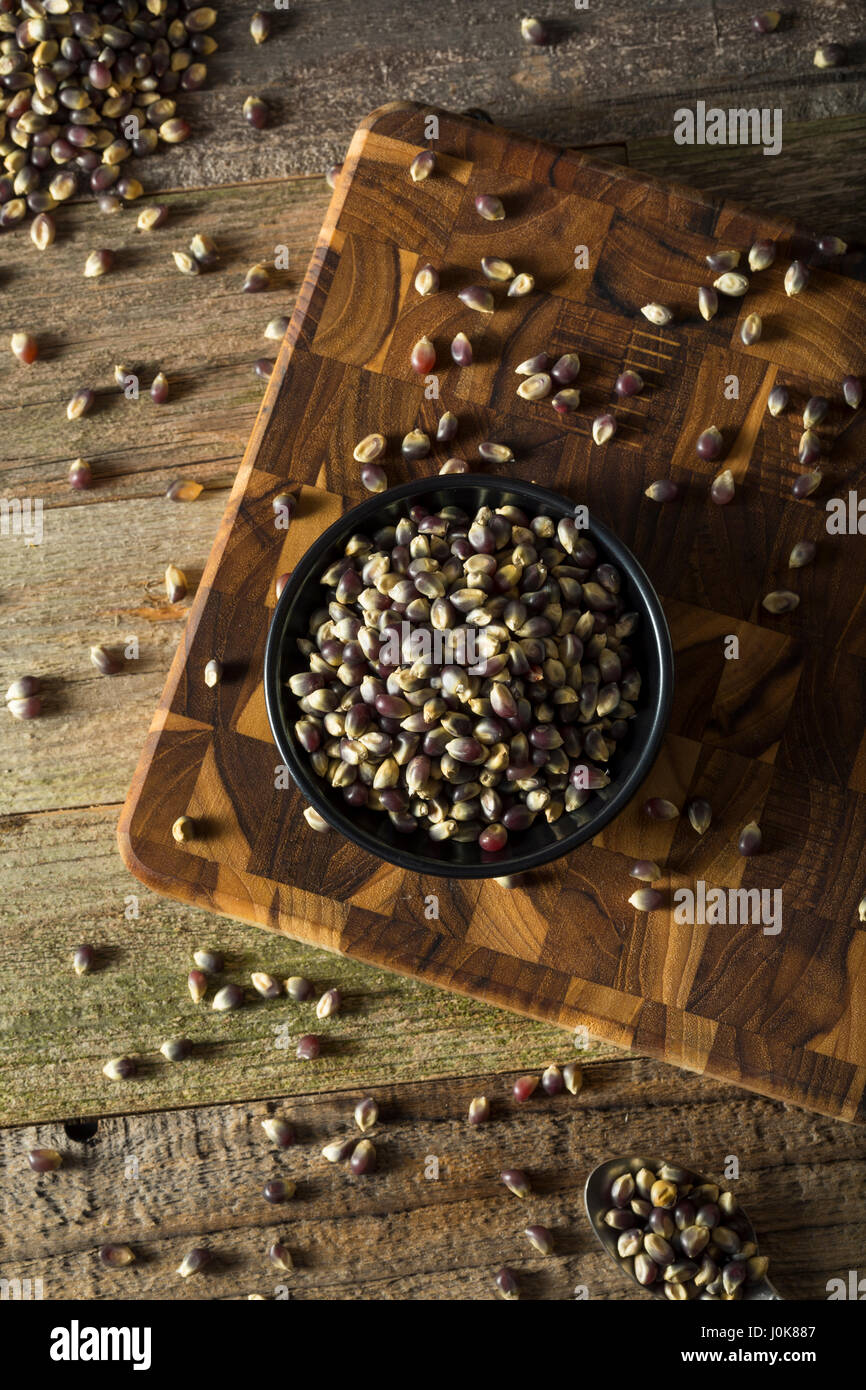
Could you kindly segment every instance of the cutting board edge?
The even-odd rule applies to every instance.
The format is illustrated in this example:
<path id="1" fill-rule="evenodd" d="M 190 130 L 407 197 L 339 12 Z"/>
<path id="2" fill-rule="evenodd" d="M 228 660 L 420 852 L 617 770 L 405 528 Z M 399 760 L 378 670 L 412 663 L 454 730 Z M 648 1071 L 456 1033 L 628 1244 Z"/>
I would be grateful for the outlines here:
<path id="1" fill-rule="evenodd" d="M 710 195 L 693 185 L 641 171 L 627 162 L 617 163 L 595 155 L 593 146 L 576 147 L 517 133 L 493 120 L 489 123 L 476 121 L 481 136 L 497 133 L 506 137 L 510 143 L 545 151 L 561 160 L 598 168 L 610 176 L 643 186 L 668 195 L 672 193 L 680 198 L 718 213 L 722 210 L 735 214 L 753 215 L 759 212 L 758 208 L 726 195 Z M 411 101 L 392 101 L 373 109 L 356 127 L 349 151 L 360 133 L 374 134 L 387 117 L 399 111 L 414 112 L 454 119 L 456 113 L 431 103 Z M 772 213 L 768 219 L 777 225 L 780 235 L 812 237 L 815 230 L 807 228 L 793 218 Z M 411 145 L 413 149 L 422 150 L 423 145 Z M 622 148 L 627 151 L 627 145 L 623 141 Z M 476 119 L 464 115 L 463 119 Z"/>
<path id="2" fill-rule="evenodd" d="M 588 1016 L 575 1009 L 573 1019 L 566 1022 L 540 1009 L 524 1008 L 512 1000 L 497 1000 L 495 991 L 475 991 L 452 978 L 445 984 L 425 978 L 424 983 L 451 991 L 482 1004 L 495 1006 L 538 1022 L 561 1028 L 564 1034 L 583 1023 L 591 1038 L 609 1045 L 621 1047 L 624 1054 L 636 1056 L 644 1055 L 679 1070 L 692 1072 L 787 1105 L 791 1105 L 844 1123 L 866 1125 L 866 1095 L 849 1114 L 811 1097 L 808 1102 L 792 1099 L 783 1082 L 775 1079 L 776 1073 L 761 1076 L 761 1089 L 745 1086 L 741 1074 L 733 1064 L 730 1068 L 709 1066 L 696 1057 L 692 1063 L 685 1059 L 675 1062 L 666 1056 L 663 1043 L 644 1042 L 634 1049 L 623 1047 L 620 1038 L 612 1035 L 621 1029 L 613 1026 L 606 1032 L 598 1026 L 597 1015 Z M 244 902 L 225 897 L 221 902 L 210 892 L 207 909 L 219 916 L 243 922 L 310 947 L 357 960 L 375 969 L 384 969 L 408 979 L 419 978 L 408 968 L 402 968 L 394 962 L 356 951 L 345 951 L 297 930 L 306 924 L 306 919 L 298 917 L 283 918 L 284 926 L 249 916 Z M 201 888 L 178 878 L 158 874 L 139 858 L 122 820 L 117 830 L 121 859 L 132 874 L 154 892 L 202 909 Z M 743 1041 L 753 1040 L 758 1049 L 763 1045 L 760 1035 L 738 1027 L 735 1034 Z M 792 1061 L 806 1053 L 807 1049 L 789 1047 L 784 1056 Z M 677 1017 L 711 1023 L 684 1010 L 675 1010 Z M 594 1027 L 583 1022 L 591 1016 Z"/>

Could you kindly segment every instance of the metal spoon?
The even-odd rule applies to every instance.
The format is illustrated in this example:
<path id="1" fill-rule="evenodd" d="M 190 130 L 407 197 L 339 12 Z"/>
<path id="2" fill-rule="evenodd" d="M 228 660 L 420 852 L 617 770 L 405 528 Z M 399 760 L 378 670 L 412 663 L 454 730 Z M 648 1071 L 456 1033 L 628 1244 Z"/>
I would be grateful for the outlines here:
<path id="1" fill-rule="evenodd" d="M 590 1173 L 585 1186 L 584 1198 L 587 1214 L 593 1230 L 602 1245 L 623 1273 L 627 1274 L 642 1291 L 664 1299 L 664 1285 L 660 1282 L 647 1286 L 639 1284 L 633 1273 L 633 1261 L 621 1259 L 617 1251 L 617 1240 L 619 1233 L 604 1223 L 604 1215 L 612 1206 L 611 1190 L 614 1180 L 626 1173 L 634 1175 L 644 1167 L 656 1172 L 668 1161 L 639 1155 L 622 1155 L 603 1162 Z M 743 1301 L 770 1300 L 782 1301 L 782 1297 L 766 1276 L 755 1284 L 743 1284 Z M 741 1207 L 737 1214 L 744 1226 L 747 1240 L 757 1244 L 753 1226 Z M 692 1170 L 683 1168 L 694 1186 L 710 1181 Z"/>

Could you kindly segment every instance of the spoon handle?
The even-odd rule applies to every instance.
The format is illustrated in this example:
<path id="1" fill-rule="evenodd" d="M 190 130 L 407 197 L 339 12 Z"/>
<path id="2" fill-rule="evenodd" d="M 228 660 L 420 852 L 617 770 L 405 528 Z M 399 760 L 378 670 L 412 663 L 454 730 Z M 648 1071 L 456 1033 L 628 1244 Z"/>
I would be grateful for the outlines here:
<path id="1" fill-rule="evenodd" d="M 763 1282 L 763 1286 L 755 1296 L 755 1301 L 785 1301 L 782 1295 L 776 1289 L 769 1280 L 765 1278 Z"/>

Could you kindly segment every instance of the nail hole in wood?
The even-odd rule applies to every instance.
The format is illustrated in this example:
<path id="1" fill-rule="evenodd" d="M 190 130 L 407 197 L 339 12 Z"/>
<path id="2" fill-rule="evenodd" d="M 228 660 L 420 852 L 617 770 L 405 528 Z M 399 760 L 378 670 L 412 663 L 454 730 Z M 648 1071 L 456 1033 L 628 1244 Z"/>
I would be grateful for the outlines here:
<path id="1" fill-rule="evenodd" d="M 98 1120 L 78 1119 L 64 1123 L 64 1129 L 68 1138 L 75 1142 L 86 1143 L 96 1137 L 98 1130 Z"/>

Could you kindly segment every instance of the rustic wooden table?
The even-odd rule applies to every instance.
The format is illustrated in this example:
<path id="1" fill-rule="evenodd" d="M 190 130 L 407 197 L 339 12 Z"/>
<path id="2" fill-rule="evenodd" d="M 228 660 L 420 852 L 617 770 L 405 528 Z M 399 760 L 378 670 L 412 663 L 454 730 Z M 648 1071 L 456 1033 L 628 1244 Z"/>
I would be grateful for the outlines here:
<path id="1" fill-rule="evenodd" d="M 393 97 L 486 108 L 499 123 L 570 145 L 597 145 L 612 159 L 774 209 L 855 242 L 866 237 L 866 88 L 860 4 L 809 0 L 762 40 L 749 30 L 752 3 L 622 0 L 581 11 L 561 2 L 554 45 L 534 50 L 519 39 L 520 6 L 368 0 L 361 29 L 351 0 L 296 0 L 262 49 L 248 38 L 249 5 L 222 6 L 208 89 L 185 99 L 196 138 L 140 166 L 149 195 L 169 205 L 168 225 L 149 236 L 135 231 L 135 209 L 107 218 L 88 200 L 62 209 L 56 245 L 40 255 L 22 230 L 0 242 L 0 337 L 24 327 L 38 334 L 43 353 L 31 369 L 0 356 L 2 497 L 43 501 L 43 543 L 0 536 L 0 684 L 31 671 L 44 679 L 45 717 L 22 724 L 0 712 L 0 1275 L 41 1280 L 46 1299 L 274 1296 L 265 1245 L 281 1236 L 295 1253 L 292 1298 L 490 1298 L 498 1266 L 515 1266 L 527 1297 L 625 1299 L 633 1294 L 598 1247 L 581 1212 L 585 1173 L 610 1153 L 630 1149 L 681 1157 L 717 1175 L 736 1157 L 739 1185 L 785 1297 L 825 1298 L 827 1281 L 862 1266 L 866 1236 L 863 1131 L 603 1047 L 576 1054 L 573 1039 L 552 1029 L 148 895 L 122 868 L 113 839 L 117 816 L 186 613 L 163 598 L 162 572 L 172 560 L 194 579 L 205 561 L 262 394 L 251 363 L 274 349 L 261 335 L 269 318 L 290 311 L 329 197 L 321 171 L 340 158 L 356 122 Z M 222 1017 L 191 1005 L 184 978 L 199 945 L 223 949 L 236 979 L 256 968 L 339 986 L 346 997 L 326 1058 L 304 1068 L 285 1049 L 279 1008 L 255 1008 Z M 776 106 L 784 112 L 784 150 L 770 159 L 753 147 L 676 147 L 672 113 L 700 99 L 713 106 Z M 350 1126 L 354 1099 L 368 1092 L 380 1105 L 379 1173 L 358 1180 L 320 1160 L 321 1144 Z M 586 1071 L 582 1094 L 514 1104 L 513 1076 L 578 1056 Z M 185 1032 L 199 1043 L 195 1060 L 176 1066 L 149 1064 L 123 1088 L 102 1077 L 102 1062 L 123 1052 L 156 1056 L 163 1039 Z M 219 270 L 197 278 L 179 276 L 169 254 L 200 230 L 214 235 L 223 254 Z M 125 401 L 112 384 L 117 361 L 149 380 L 162 367 L 173 385 L 169 405 Z M 97 675 L 88 647 L 135 639 L 140 652 L 114 680 Z M 267 295 L 239 293 L 247 266 L 289 249 Z M 181 1282 L 173 1270 L 193 1244 L 208 1244 L 219 1257 L 206 1278 Z M 532 1173 L 535 1193 L 525 1212 L 497 1181 L 501 1167 L 520 1164 Z M 258 1123 L 275 1112 L 293 1116 L 300 1144 L 278 1155 Z M 299 1180 L 296 1201 L 282 1210 L 261 1200 L 262 1184 L 281 1170 Z M 250 130 L 239 111 L 250 90 L 268 97 L 276 116 L 268 132 Z M 103 1242 L 131 1242 L 140 1258 L 129 1270 L 110 1272 L 95 1257 Z M 825 72 L 811 66 L 816 42 L 848 42 L 852 65 Z M 99 245 L 117 249 L 116 271 L 96 282 L 81 278 L 86 253 Z M 35 1144 L 64 1150 L 62 1171 L 36 1179 L 24 1157 Z M 521 1229 L 531 1219 L 556 1229 L 556 1255 L 533 1257 Z M 166 484 L 186 475 L 207 486 L 192 505 L 165 501 Z M 70 953 L 84 939 L 97 947 L 97 969 L 82 981 L 71 974 Z M 98 391 L 94 411 L 70 424 L 64 404 L 85 383 Z M 73 494 L 65 478 L 76 455 L 93 465 L 93 490 Z M 465 1120 L 470 1097 L 492 1098 L 493 1122 L 471 1130 Z"/>

